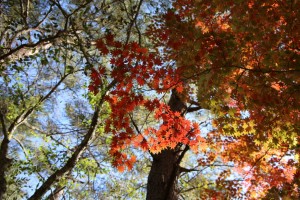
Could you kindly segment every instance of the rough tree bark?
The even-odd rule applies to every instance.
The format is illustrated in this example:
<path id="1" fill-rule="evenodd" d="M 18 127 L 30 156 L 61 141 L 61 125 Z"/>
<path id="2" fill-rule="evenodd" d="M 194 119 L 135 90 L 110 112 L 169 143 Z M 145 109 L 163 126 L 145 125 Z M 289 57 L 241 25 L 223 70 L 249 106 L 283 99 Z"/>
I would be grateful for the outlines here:
<path id="1" fill-rule="evenodd" d="M 5 177 L 5 173 L 8 167 L 9 167 L 10 161 L 6 156 L 8 151 L 8 145 L 10 141 L 9 140 L 6 136 L 2 141 L 0 151 L 1 152 L 0 157 L 0 200 L 4 199 L 4 195 L 7 189 L 7 183 Z"/>
<path id="2" fill-rule="evenodd" d="M 180 167 L 179 165 L 185 153 L 188 149 L 188 147 L 181 151 L 179 147 L 174 149 L 167 149 L 158 154 L 152 154 L 153 159 L 151 169 L 148 177 L 147 190 L 147 200 L 178 200 L 178 187 L 177 183 L 178 177 L 180 173 Z M 183 114 L 186 112 L 187 108 L 186 104 L 182 101 L 175 90 L 173 90 L 168 104 L 172 111 L 177 111 Z"/>

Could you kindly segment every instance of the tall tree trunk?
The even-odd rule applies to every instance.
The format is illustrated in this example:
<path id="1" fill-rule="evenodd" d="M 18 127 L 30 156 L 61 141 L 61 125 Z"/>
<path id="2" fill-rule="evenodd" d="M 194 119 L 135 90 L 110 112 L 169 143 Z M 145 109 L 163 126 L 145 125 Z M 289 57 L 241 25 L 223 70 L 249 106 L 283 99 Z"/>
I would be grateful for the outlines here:
<path id="1" fill-rule="evenodd" d="M 11 141 L 7 138 L 9 137 L 4 136 L 4 138 L 1 144 L 0 151 L 0 200 L 4 199 L 4 196 L 6 192 L 7 188 L 7 184 L 5 176 L 5 173 L 9 167 L 11 160 L 7 158 L 8 148 L 9 142 Z"/>
<path id="2" fill-rule="evenodd" d="M 7 111 L 6 105 L 1 102 L 3 104 L 1 105 L 0 106 L 0 121 L 2 129 L 3 139 L 0 145 L 0 200 L 4 199 L 4 196 L 6 192 L 7 188 L 7 183 L 5 175 L 5 173 L 8 169 L 12 161 L 7 157 L 8 153 L 9 144 L 10 142 L 9 135 L 9 131 L 13 131 L 10 129 L 11 130 L 7 130 L 5 122 L 5 117 L 4 117 Z"/>
<path id="3" fill-rule="evenodd" d="M 177 200 L 178 198 L 177 185 L 178 167 L 176 166 L 178 157 L 178 153 L 173 150 L 167 149 L 158 154 L 153 155 L 153 160 L 150 172 L 148 177 L 147 192 L 147 200 Z"/>
<path id="4" fill-rule="evenodd" d="M 177 182 L 180 168 L 179 165 L 182 158 L 185 152 L 186 151 L 178 151 L 178 149 L 165 149 L 161 153 L 152 155 L 153 159 L 151 169 L 148 177 L 147 190 L 147 200 L 178 200 L 178 186 Z M 175 90 L 173 90 L 168 104 L 172 111 L 177 111 L 183 113 L 186 111 L 186 107 L 185 103 L 183 103 Z"/>

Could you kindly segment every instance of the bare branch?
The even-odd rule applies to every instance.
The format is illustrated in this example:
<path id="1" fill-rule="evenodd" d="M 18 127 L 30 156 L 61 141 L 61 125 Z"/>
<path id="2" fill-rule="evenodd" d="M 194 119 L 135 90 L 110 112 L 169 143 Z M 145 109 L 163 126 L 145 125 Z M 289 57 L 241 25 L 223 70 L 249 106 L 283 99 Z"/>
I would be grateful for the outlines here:
<path id="1" fill-rule="evenodd" d="M 131 32 L 132 28 L 135 23 L 135 21 L 136 21 L 139 14 L 140 9 L 143 2 L 143 0 L 140 0 L 138 5 L 136 13 L 134 17 L 131 21 L 129 27 L 127 31 L 127 36 L 125 44 L 128 44 L 131 34 Z"/>
<path id="2" fill-rule="evenodd" d="M 41 97 L 37 103 L 26 111 L 24 111 L 19 115 L 18 116 L 9 127 L 8 130 L 9 133 L 12 134 L 18 126 L 28 118 L 38 106 L 42 104 L 45 100 L 49 98 L 59 86 L 67 77 L 67 76 L 71 74 L 67 74 L 61 78 L 59 82 L 56 83 L 56 84 L 45 96 Z"/>
<path id="3" fill-rule="evenodd" d="M 95 162 L 96 162 L 98 168 L 101 169 L 101 166 L 97 159 L 89 147 L 87 149 L 90 154 Z"/>
<path id="4" fill-rule="evenodd" d="M 79 47 L 86 61 L 89 66 L 92 66 L 92 63 L 90 62 L 89 55 L 88 55 L 86 50 L 84 46 L 83 45 L 83 41 L 79 36 L 76 31 L 77 30 L 74 24 L 75 23 L 71 23 L 72 28 L 73 32 L 73 33 L 75 36 L 78 42 Z"/>
<path id="5" fill-rule="evenodd" d="M 132 116 L 132 115 L 129 114 L 130 119 L 134 127 L 139 134 L 142 134 L 134 120 Z"/>
<path id="6" fill-rule="evenodd" d="M 53 5 L 50 5 L 50 8 L 45 15 L 33 28 L 36 28 L 45 21 L 45 20 L 52 11 L 53 7 Z"/>
<path id="7" fill-rule="evenodd" d="M 17 137 L 13 136 L 11 137 L 18 143 L 22 150 L 24 154 L 26 159 L 28 160 L 28 155 L 24 146 L 22 143 Z"/>

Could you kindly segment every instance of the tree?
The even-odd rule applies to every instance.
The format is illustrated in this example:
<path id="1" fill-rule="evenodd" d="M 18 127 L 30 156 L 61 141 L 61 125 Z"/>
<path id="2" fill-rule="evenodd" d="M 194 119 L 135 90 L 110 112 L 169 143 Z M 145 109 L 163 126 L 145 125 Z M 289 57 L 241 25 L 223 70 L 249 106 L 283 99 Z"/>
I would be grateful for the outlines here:
<path id="1" fill-rule="evenodd" d="M 83 74 L 90 73 L 91 66 L 95 65 L 99 62 L 104 62 L 95 50 L 94 41 L 107 31 L 128 39 L 137 34 L 140 21 L 132 18 L 138 12 L 132 8 L 136 2 L 100 1 L 28 1 L 1 1 L 1 47 L 0 51 L 1 97 L 1 136 L 0 162 L 5 164 L 0 166 L 0 199 L 13 198 L 24 198 L 39 199 L 46 196 L 57 199 L 62 195 L 69 196 L 76 195 L 76 184 L 80 184 L 90 192 L 97 193 L 92 187 L 95 182 L 91 181 L 98 174 L 108 173 L 105 168 L 110 160 L 106 155 L 107 144 L 109 137 L 103 134 L 102 128 L 103 124 L 99 119 L 106 119 L 109 109 L 99 97 L 95 97 L 82 91 L 87 79 Z M 73 101 L 63 98 L 66 96 L 72 97 Z M 122 30 L 128 30 L 124 36 Z M 37 183 L 32 185 L 32 180 Z M 81 179 L 77 179 L 80 174 Z"/>
<path id="2" fill-rule="evenodd" d="M 153 159 L 147 186 L 147 199 L 178 199 L 178 190 L 177 179 L 182 172 L 191 170 L 182 168 L 180 164 L 185 153 L 192 148 L 196 153 L 203 144 L 200 165 L 207 166 L 215 159 L 225 163 L 234 163 L 234 169 L 240 178 L 236 180 L 229 179 L 232 170 L 224 170 L 217 179 L 217 186 L 223 189 L 211 191 L 211 196 L 229 197 L 242 195 L 254 199 L 264 196 L 267 190 L 273 187 L 279 187 L 286 182 L 291 183 L 296 173 L 299 155 L 299 45 L 299 27 L 294 24 L 299 20 L 299 1 L 271 1 L 267 2 L 247 1 L 176 1 L 167 13 L 156 19 L 156 23 L 151 26 L 148 33 L 154 48 L 142 48 L 135 43 L 125 44 L 115 41 L 111 34 L 98 41 L 97 46 L 103 56 L 111 55 L 110 61 L 113 66 L 109 73 L 105 67 L 91 75 L 93 82 L 90 86 L 90 90 L 97 93 L 97 86 L 101 85 L 100 77 L 109 74 L 116 83 L 108 99 L 112 108 L 112 113 L 106 130 L 114 134 L 111 153 L 115 160 L 114 164 L 122 172 L 125 166 L 130 169 L 134 160 L 122 152 L 127 146 L 134 145 L 150 152 Z M 143 128 L 135 127 L 136 135 L 130 125 L 130 113 L 138 106 L 143 106 L 154 113 L 155 118 L 162 124 L 157 128 Z M 205 108 L 215 115 L 212 121 L 214 128 L 205 136 L 201 135 L 197 124 L 193 124 L 184 118 L 185 113 Z M 166 103 L 157 99 L 148 99 L 135 92 L 142 86 L 160 93 L 170 93 L 170 100 Z M 296 192 L 299 186 L 295 184 Z M 242 188 L 247 189 L 245 194 Z"/>
<path id="3" fill-rule="evenodd" d="M 147 185 L 147 199 L 176 199 L 193 196 L 208 199 L 244 198 L 255 199 L 263 197 L 269 190 L 269 196 L 284 189 L 290 189 L 293 197 L 299 195 L 297 182 L 299 157 L 299 52 L 298 1 L 215 1 L 178 0 L 167 6 L 155 5 L 162 10 L 150 6 L 156 1 L 69 1 L 65 3 L 54 1 L 35 1 L 5 2 L 0 5 L 12 12 L 2 14 L 5 26 L 1 34 L 1 60 L 0 73 L 4 75 L 2 94 L 1 120 L 2 138 L 0 163 L 9 163 L 8 157 L 14 157 L 13 166 L 5 165 L 0 166 L 1 199 L 7 191 L 8 173 L 14 172 L 13 183 L 21 172 L 29 172 L 39 177 L 40 184 L 28 199 L 57 198 L 68 189 L 64 195 L 74 196 L 79 193 L 69 185 L 73 183 L 90 183 L 90 179 L 101 173 L 101 163 L 110 159 L 105 155 L 108 143 L 111 162 L 120 172 L 133 169 L 138 173 L 145 170 L 134 168 L 134 164 L 141 156 L 141 150 L 150 154 L 152 162 Z M 66 103 L 66 118 L 51 115 L 51 110 L 61 98 L 58 94 L 60 90 L 72 90 L 77 100 Z M 81 98 L 75 86 L 84 87 L 79 81 L 81 71 L 90 75 L 89 92 L 86 99 Z M 29 162 L 24 162 L 15 146 L 9 148 L 13 135 L 21 148 L 31 150 Z M 98 192 L 87 189 L 86 191 L 97 198 Z M 29 71 L 37 74 L 36 80 L 30 78 Z M 57 77 L 53 87 L 50 75 Z M 33 143 L 36 139 L 43 142 L 41 146 Z M 46 11 L 40 17 L 36 17 L 41 9 Z M 51 145 L 46 145 L 46 140 L 51 140 Z M 29 59 L 38 64 L 27 63 Z M 42 170 L 34 169 L 37 164 Z M 60 122 L 68 121 L 67 126 Z M 18 30 L 11 31 L 12 26 Z"/>

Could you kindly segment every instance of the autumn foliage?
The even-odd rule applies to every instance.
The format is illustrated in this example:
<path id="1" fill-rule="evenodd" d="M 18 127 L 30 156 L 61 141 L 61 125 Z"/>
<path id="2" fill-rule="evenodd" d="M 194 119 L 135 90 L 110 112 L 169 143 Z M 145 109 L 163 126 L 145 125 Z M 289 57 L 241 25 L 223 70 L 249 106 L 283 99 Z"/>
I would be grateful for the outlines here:
<path id="1" fill-rule="evenodd" d="M 121 153 L 121 151 L 132 145 L 145 151 L 149 150 L 153 153 L 159 153 L 160 151 L 169 147 L 174 148 L 179 143 L 183 143 L 192 147 L 197 145 L 201 137 L 199 135 L 199 125 L 183 118 L 182 113 L 172 111 L 167 104 L 161 102 L 156 98 L 153 99 L 147 98 L 133 91 L 138 87 L 143 86 L 160 93 L 169 91 L 174 88 L 181 92 L 183 86 L 178 73 L 176 73 L 176 69 L 159 66 L 163 64 L 161 60 L 155 53 L 148 53 L 147 49 L 140 46 L 134 42 L 124 45 L 114 39 L 112 35 L 109 35 L 105 38 L 97 41 L 97 46 L 103 55 L 111 54 L 110 65 L 111 63 L 110 77 L 118 82 L 107 98 L 111 108 L 111 114 L 110 119 L 106 121 L 106 132 L 111 132 L 114 136 L 111 145 L 111 155 L 115 158 L 113 165 L 121 171 L 125 170 L 124 166 L 131 169 L 136 156 L 129 157 L 125 153 Z M 152 127 L 148 128 L 137 134 L 130 124 L 130 118 L 129 113 L 133 112 L 136 108 L 141 106 L 153 113 L 156 120 L 163 122 L 160 127 L 156 129 Z M 106 77 L 108 72 L 103 71 L 102 67 L 91 70 L 91 83 L 88 90 L 98 93 L 98 88 L 102 82 L 102 78 Z"/>
<path id="2" fill-rule="evenodd" d="M 112 113 L 106 124 L 106 132 L 113 134 L 110 153 L 114 158 L 114 165 L 121 171 L 131 168 L 136 159 L 134 155 L 130 156 L 124 153 L 125 149 L 132 146 L 156 154 L 167 148 L 175 149 L 179 145 L 187 145 L 196 153 L 200 151 L 210 155 L 212 159 L 220 159 L 225 163 L 233 162 L 235 166 L 234 171 L 243 181 L 225 181 L 232 172 L 223 173 L 216 182 L 233 196 L 243 195 L 251 199 L 256 199 L 265 196 L 270 188 L 289 188 L 291 197 L 299 196 L 299 182 L 295 182 L 299 173 L 300 86 L 300 51 L 299 2 L 283 0 L 258 1 L 250 0 L 240 1 L 198 0 L 177 0 L 163 16 L 158 16 L 156 21 L 148 30 L 148 36 L 152 43 L 151 48 L 141 47 L 137 42 L 122 43 L 110 34 L 96 42 L 101 55 L 109 57 L 110 62 L 109 66 L 91 70 L 91 82 L 89 90 L 97 94 L 107 78 L 117 82 L 107 97 Z M 214 128 L 205 136 L 200 133 L 199 125 L 185 118 L 184 112 L 174 111 L 161 99 L 150 97 L 141 92 L 141 88 L 160 94 L 176 91 L 185 104 L 195 100 L 204 109 L 209 110 L 214 116 L 212 123 Z M 131 124 L 130 113 L 141 107 L 147 109 L 154 117 L 159 125 L 141 130 L 135 129 Z M 208 191 L 204 195 L 225 197 L 224 192 Z M 204 166 L 212 160 L 199 160 Z M 248 192 L 243 193 L 242 188 Z"/>

